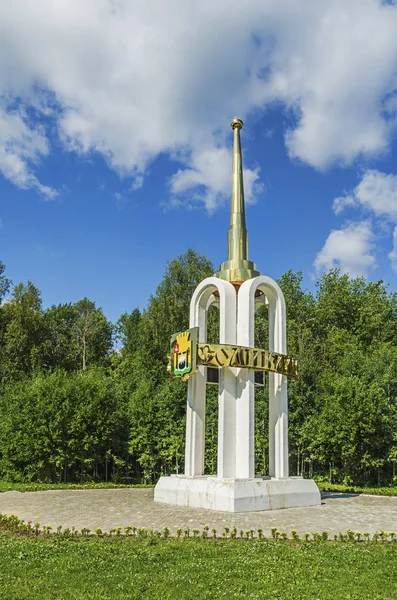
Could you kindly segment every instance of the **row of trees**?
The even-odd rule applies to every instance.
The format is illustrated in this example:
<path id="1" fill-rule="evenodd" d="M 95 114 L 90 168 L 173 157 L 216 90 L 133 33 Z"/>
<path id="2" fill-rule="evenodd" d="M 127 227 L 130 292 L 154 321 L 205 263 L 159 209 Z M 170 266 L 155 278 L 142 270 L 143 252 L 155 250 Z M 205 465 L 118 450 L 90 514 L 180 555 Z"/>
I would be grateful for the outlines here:
<path id="1" fill-rule="evenodd" d="M 11 286 L 0 263 L 0 394 L 0 476 L 16 480 L 67 481 L 93 480 L 135 481 L 155 481 L 161 474 L 183 471 L 186 392 L 186 384 L 166 374 L 166 361 L 171 334 L 188 327 L 189 304 L 193 290 L 201 280 L 216 271 L 210 261 L 191 249 L 169 264 L 163 279 L 142 313 L 137 309 L 122 315 L 116 324 L 111 324 L 96 304 L 86 298 L 74 304 L 64 304 L 43 309 L 39 290 L 31 283 Z M 382 282 L 371 283 L 362 278 L 351 279 L 334 269 L 318 280 L 315 294 L 302 289 L 302 274 L 289 271 L 279 279 L 287 304 L 288 352 L 299 359 L 301 376 L 299 381 L 289 383 L 290 460 L 292 473 L 322 476 L 334 481 L 386 484 L 393 481 L 397 459 L 397 299 Z M 266 474 L 268 457 L 268 401 L 266 387 L 256 389 L 256 470 Z M 216 472 L 217 434 L 217 386 L 207 386 L 206 453 L 206 472 Z M 267 311 L 263 307 L 256 316 L 256 345 L 267 348 Z M 209 339 L 217 340 L 218 315 L 214 307 L 209 315 Z"/>

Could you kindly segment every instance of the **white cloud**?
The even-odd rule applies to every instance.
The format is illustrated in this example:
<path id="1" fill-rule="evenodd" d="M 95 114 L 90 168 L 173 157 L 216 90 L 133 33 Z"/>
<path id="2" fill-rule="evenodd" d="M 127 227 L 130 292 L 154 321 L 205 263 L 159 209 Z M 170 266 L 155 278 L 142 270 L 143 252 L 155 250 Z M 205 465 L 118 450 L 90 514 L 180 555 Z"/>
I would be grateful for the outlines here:
<path id="1" fill-rule="evenodd" d="M 144 183 L 144 179 L 143 175 L 136 175 L 133 182 L 131 186 L 131 190 L 133 191 L 142 188 L 142 187 Z"/>
<path id="2" fill-rule="evenodd" d="M 376 170 L 368 170 L 364 174 L 361 180 L 351 194 L 335 199 L 333 205 L 334 211 L 338 214 L 347 206 L 363 207 L 371 211 L 377 216 L 382 216 L 393 221 L 397 221 L 397 175 L 383 173 Z"/>
<path id="3" fill-rule="evenodd" d="M 209 212 L 213 212 L 216 207 L 223 197 L 230 193 L 231 187 L 231 175 L 232 155 L 231 151 L 224 148 L 217 148 L 211 147 L 195 153 L 186 160 L 188 167 L 177 171 L 170 179 L 170 188 L 173 196 L 179 196 L 193 189 L 199 188 L 194 197 L 188 197 L 185 201 L 193 206 L 202 201 Z M 254 203 L 258 195 L 264 191 L 264 186 L 259 181 L 259 168 L 252 170 L 244 168 L 244 177 L 245 197 L 247 204 Z"/>
<path id="4" fill-rule="evenodd" d="M 335 198 L 333 202 L 333 209 L 336 215 L 338 215 L 343 212 L 343 210 L 347 207 L 357 207 L 358 204 L 356 199 L 354 195 L 349 194 L 347 195 Z"/>
<path id="5" fill-rule="evenodd" d="M 391 262 L 393 270 L 397 273 L 397 227 L 395 227 L 393 235 L 393 249 L 389 254 L 388 256 Z"/>
<path id="6" fill-rule="evenodd" d="M 393 94 L 396 90 L 397 28 L 397 7 L 374 0 L 260 0 L 246 0 L 242 5 L 230 0 L 170 1 L 133 2 L 126 0 L 20 0 L 16 2 L 3 2 L 0 8 L 0 91 L 27 107 L 33 105 L 54 121 L 65 146 L 78 152 L 100 152 L 120 174 L 132 176 L 139 186 L 150 162 L 162 152 L 179 157 L 183 168 L 171 179 L 171 187 L 186 195 L 188 191 L 211 211 L 225 194 L 224 174 L 214 174 L 212 158 L 222 165 L 231 142 L 227 120 L 236 115 L 243 117 L 252 111 L 255 115 L 270 102 L 279 101 L 290 110 L 293 118 L 286 132 L 288 154 L 318 168 L 324 168 L 334 162 L 349 163 L 359 154 L 371 155 L 386 150 L 394 123 Z M 39 187 L 31 158 L 15 151 L 10 166 L 3 157 L 2 168 L 17 185 Z M 34 152 L 36 159 L 48 152 L 44 131 L 25 123 L 34 145 L 43 149 Z M 246 191 L 254 194 L 259 172 L 246 169 Z"/>
<path id="7" fill-rule="evenodd" d="M 340 268 L 343 273 L 348 273 L 351 277 L 362 276 L 366 276 L 369 268 L 375 266 L 375 258 L 371 253 L 373 246 L 373 235 L 370 224 L 366 221 L 347 225 L 345 228 L 331 231 L 322 249 L 317 255 L 314 263 L 317 273 L 334 268 Z"/>
<path id="8" fill-rule="evenodd" d="M 334 213 L 339 214 L 347 207 L 360 208 L 370 213 L 379 229 L 383 230 L 383 234 L 390 234 L 389 225 L 397 223 L 397 175 L 383 173 L 376 170 L 366 170 L 357 186 L 349 193 L 344 196 L 335 198 L 333 204 Z M 394 242 L 393 251 L 388 255 L 392 263 L 392 268 L 397 271 L 397 227 L 394 231 Z"/>
<path id="9" fill-rule="evenodd" d="M 11 111 L 0 105 L 0 171 L 3 176 L 21 189 L 35 188 L 41 195 L 48 199 L 54 198 L 58 192 L 51 188 L 40 183 L 31 170 L 31 165 L 38 162 L 42 156 L 48 155 L 49 150 L 48 143 L 41 126 L 29 127 L 26 117 L 22 111 Z"/>

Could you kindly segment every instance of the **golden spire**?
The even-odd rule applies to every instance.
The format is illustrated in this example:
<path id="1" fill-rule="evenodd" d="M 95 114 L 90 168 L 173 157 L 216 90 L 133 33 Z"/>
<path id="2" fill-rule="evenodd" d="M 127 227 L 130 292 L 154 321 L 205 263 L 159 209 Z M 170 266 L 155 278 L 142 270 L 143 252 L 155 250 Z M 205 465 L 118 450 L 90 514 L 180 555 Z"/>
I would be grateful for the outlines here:
<path id="1" fill-rule="evenodd" d="M 234 118 L 231 123 L 234 134 L 233 161 L 232 166 L 232 186 L 230 220 L 230 226 L 228 234 L 228 260 L 222 264 L 220 270 L 215 275 L 220 278 L 235 283 L 239 283 L 257 276 L 261 274 L 256 268 L 255 264 L 248 260 L 248 233 L 246 228 L 245 215 L 245 207 L 243 181 L 243 174 L 241 144 L 240 139 L 240 130 L 243 126 L 243 121 L 238 118 Z"/>

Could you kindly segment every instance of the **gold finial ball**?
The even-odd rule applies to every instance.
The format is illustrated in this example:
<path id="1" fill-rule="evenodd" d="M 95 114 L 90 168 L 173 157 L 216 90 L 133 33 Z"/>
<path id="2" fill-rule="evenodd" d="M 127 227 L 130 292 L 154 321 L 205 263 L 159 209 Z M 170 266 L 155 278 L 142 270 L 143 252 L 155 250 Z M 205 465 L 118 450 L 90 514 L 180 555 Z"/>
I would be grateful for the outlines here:
<path id="1" fill-rule="evenodd" d="M 232 119 L 231 124 L 230 124 L 233 130 L 236 128 L 241 129 L 243 126 L 243 121 L 239 118 L 236 117 Z"/>

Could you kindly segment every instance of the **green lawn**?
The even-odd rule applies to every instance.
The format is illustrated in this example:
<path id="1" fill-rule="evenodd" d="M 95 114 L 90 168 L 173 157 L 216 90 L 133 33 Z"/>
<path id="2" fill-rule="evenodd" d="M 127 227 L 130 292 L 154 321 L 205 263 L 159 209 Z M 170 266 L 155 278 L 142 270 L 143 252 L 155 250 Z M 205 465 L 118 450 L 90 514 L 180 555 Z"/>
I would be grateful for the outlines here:
<path id="1" fill-rule="evenodd" d="M 14 490 L 23 492 L 32 491 L 39 491 L 61 489 L 105 489 L 128 488 L 146 488 L 155 487 L 152 485 L 138 484 L 126 485 L 114 483 L 93 483 L 95 482 L 72 484 L 74 483 L 61 483 L 57 484 L 51 483 L 17 483 L 0 480 L 0 493 Z"/>
<path id="2" fill-rule="evenodd" d="M 321 492 L 322 491 L 338 492 L 347 493 L 359 493 L 375 495 L 384 496 L 397 496 L 397 487 L 363 487 L 351 485 L 333 484 L 322 482 L 316 482 Z"/>
<path id="3" fill-rule="evenodd" d="M 112 483 L 96 483 L 92 482 L 86 483 L 61 483 L 57 484 L 51 483 L 17 483 L 0 480 L 0 493 L 14 490 L 23 492 L 28 491 L 39 491 L 59 489 L 88 489 L 125 488 L 147 488 L 154 487 L 154 485 L 139 484 L 127 485 Z M 316 482 L 321 491 L 329 491 L 353 493 L 364 493 L 385 496 L 397 496 L 397 487 L 369 487 L 349 486 L 338 484 L 332 484 L 321 482 Z"/>
<path id="4" fill-rule="evenodd" d="M 331 600 L 342 599 L 382 599 L 397 598 L 397 543 L 336 543 L 332 542 L 300 543 L 266 540 L 231 540 L 108 538 L 101 539 L 89 538 L 69 539 L 15 536 L 3 530 L 0 534 L 0 597 L 9 600 L 83 599 L 87 600 L 141 598 L 172 600 L 179 599 L 257 598 L 286 600 L 317 599 Z"/>

